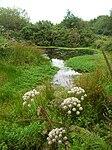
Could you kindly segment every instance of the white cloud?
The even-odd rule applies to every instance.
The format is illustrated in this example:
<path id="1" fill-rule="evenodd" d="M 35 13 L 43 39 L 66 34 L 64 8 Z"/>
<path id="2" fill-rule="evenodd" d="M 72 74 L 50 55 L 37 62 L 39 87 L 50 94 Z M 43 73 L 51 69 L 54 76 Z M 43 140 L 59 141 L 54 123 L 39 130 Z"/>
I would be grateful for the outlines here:
<path id="1" fill-rule="evenodd" d="M 0 6 L 3 7 L 11 7 L 16 6 L 14 7 L 19 7 L 26 10 L 28 13 L 32 21 L 35 22 L 41 20 L 48 20 L 54 23 L 59 23 L 63 19 L 66 14 L 66 10 L 69 9 L 74 15 L 86 20 L 92 19 L 100 15 L 104 15 L 109 14 L 109 11 L 112 7 L 112 0 L 0 0 Z"/>

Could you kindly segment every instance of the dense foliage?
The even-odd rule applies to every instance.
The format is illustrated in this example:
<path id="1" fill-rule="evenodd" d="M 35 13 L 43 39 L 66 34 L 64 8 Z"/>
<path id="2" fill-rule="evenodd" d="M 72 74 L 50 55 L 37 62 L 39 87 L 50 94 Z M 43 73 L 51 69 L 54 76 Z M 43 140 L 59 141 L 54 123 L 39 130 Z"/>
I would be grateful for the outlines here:
<path id="1" fill-rule="evenodd" d="M 95 19 L 90 21 L 90 22 L 92 25 L 92 27 L 95 33 L 105 35 L 112 35 L 112 10 L 110 10 L 110 16 L 106 15 L 104 15 L 100 16 Z"/>
<path id="2" fill-rule="evenodd" d="M 111 25 L 112 27 L 112 19 L 111 10 L 110 12 L 110 16 L 106 15 L 104 16 L 100 16 L 93 20 L 89 21 L 85 21 L 73 15 L 70 10 L 68 10 L 66 15 L 62 21 L 61 22 L 61 23 L 55 25 L 53 24 L 49 21 L 44 21 L 44 20 L 37 22 L 33 25 L 30 21 L 29 23 L 29 18 L 27 14 L 24 10 L 13 8 L 14 9 L 8 8 L 0 8 L 0 31 L 3 35 L 5 31 L 5 35 L 9 38 L 14 38 L 20 40 L 26 40 L 27 42 L 34 43 L 37 45 L 44 46 L 58 46 L 63 47 L 61 46 L 67 47 L 71 47 L 90 46 L 97 40 L 97 36 L 96 34 L 102 35 L 106 35 L 107 36 L 112 34 Z"/>
<path id="3" fill-rule="evenodd" d="M 25 10 L 13 8 L 14 9 L 8 8 L 0 8 L 0 25 L 9 30 L 14 30 L 12 31 L 17 30 L 23 29 L 21 28 L 24 27 L 29 21 L 28 15 L 27 14 Z"/>

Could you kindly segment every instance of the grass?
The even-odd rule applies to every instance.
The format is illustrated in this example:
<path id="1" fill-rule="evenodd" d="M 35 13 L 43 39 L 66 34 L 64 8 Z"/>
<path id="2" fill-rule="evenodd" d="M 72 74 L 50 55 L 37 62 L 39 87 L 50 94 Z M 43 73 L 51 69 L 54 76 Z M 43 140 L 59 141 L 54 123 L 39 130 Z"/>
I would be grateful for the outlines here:
<path id="1" fill-rule="evenodd" d="M 1 84 L 0 91 L 0 99 L 4 101 L 6 100 L 13 99 L 20 93 L 23 91 L 33 88 L 40 84 L 41 84 L 45 81 L 51 80 L 53 75 L 54 74 L 56 70 L 55 68 L 51 66 L 50 62 L 43 57 L 41 52 L 35 47 L 23 44 L 24 43 L 10 43 L 11 45 L 10 52 L 6 53 L 4 57 L 1 57 L 0 64 L 0 81 L 1 79 L 0 86 Z"/>
<path id="2" fill-rule="evenodd" d="M 71 58 L 67 60 L 66 59 L 66 64 L 69 68 L 70 67 L 75 70 L 79 72 L 85 72 L 83 73 L 87 72 L 91 72 L 95 70 L 96 68 L 96 66 L 100 65 L 104 65 L 104 60 L 103 55 L 99 52 L 98 54 L 90 55 L 79 56 Z"/>
<path id="3" fill-rule="evenodd" d="M 74 134 L 72 131 L 71 135 L 73 139 L 73 143 L 72 145 L 74 146 L 71 146 L 70 150 L 74 149 L 79 150 L 85 150 L 89 149 L 94 150 L 105 150 L 103 149 L 107 150 L 111 150 L 111 146 L 106 144 L 106 143 L 103 138 L 99 138 L 101 137 L 92 132 L 90 132 L 87 130 L 83 128 L 78 127 L 74 127 L 72 126 L 71 130 L 75 131 L 74 132 Z"/>
<path id="4" fill-rule="evenodd" d="M 38 140 L 42 138 L 41 134 L 42 130 L 42 126 L 37 122 L 32 122 L 30 125 L 26 126 L 23 127 L 15 123 L 6 122 L 5 120 L 5 122 L 1 122 L 1 125 L 0 130 L 2 134 L 1 134 L 2 136 L 0 137 L 1 139 L 0 149 L 5 150 L 13 149 L 15 150 L 22 149 L 20 150 L 25 149 L 29 150 L 33 148 L 39 149 L 41 147 L 42 141 Z M 7 141 L 6 140 L 8 141 L 7 144 L 3 141 Z"/>
<path id="5" fill-rule="evenodd" d="M 46 81 L 51 80 L 54 73 L 55 73 L 55 69 L 53 67 L 52 68 L 48 62 L 48 64 L 39 66 L 28 66 L 27 68 L 25 67 L 14 67 L 10 66 L 10 65 L 5 68 L 5 73 L 4 70 L 0 70 L 4 72 L 2 72 L 2 80 L 0 90 L 0 99 L 4 101 L 12 98 L 13 99 L 18 96 L 20 92 L 27 90 L 32 89 L 36 87 Z M 5 79 L 3 78 L 4 74 L 6 75 Z"/>
<path id="6" fill-rule="evenodd" d="M 37 87 L 39 85 L 44 83 L 45 82 L 51 81 L 53 76 L 56 71 L 56 68 L 52 67 L 49 61 L 45 59 L 39 49 L 38 50 L 35 46 L 31 46 L 23 43 L 19 43 L 15 42 L 13 43 L 9 41 L 4 41 L 7 42 L 9 52 L 6 49 L 1 49 L 4 51 L 4 55 L 2 56 L 0 56 L 1 57 L 0 62 L 0 108 L 1 106 L 0 113 L 0 118 L 3 120 L 14 121 L 17 116 L 16 112 L 17 112 L 20 107 L 21 107 L 19 103 L 21 103 L 21 98 L 24 92 L 25 93 L 27 91 Z"/>
<path id="7" fill-rule="evenodd" d="M 90 47 L 77 47 L 75 48 L 63 47 L 49 46 L 37 46 L 38 49 L 46 48 L 47 49 L 51 48 L 55 49 L 66 50 L 95 50 L 96 52 L 96 50 Z"/>

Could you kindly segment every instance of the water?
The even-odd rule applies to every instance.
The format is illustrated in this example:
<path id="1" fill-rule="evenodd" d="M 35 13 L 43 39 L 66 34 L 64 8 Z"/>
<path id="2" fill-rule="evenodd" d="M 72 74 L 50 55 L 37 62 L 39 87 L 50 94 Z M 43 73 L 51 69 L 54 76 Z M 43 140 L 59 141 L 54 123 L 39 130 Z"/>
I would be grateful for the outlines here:
<path id="1" fill-rule="evenodd" d="M 45 48 L 44 50 L 47 55 L 48 55 L 50 59 L 55 58 L 59 59 L 66 60 L 72 57 L 80 56 L 85 55 L 92 55 L 96 53 L 98 53 L 93 49 L 89 50 L 91 49 L 78 48 L 73 50 L 72 48 L 72 50 L 68 49 L 68 51 L 66 48 L 66 50 L 62 48 Z"/>
<path id="2" fill-rule="evenodd" d="M 72 76 L 76 76 L 76 77 L 80 75 L 79 73 L 75 71 L 70 69 L 70 68 L 65 66 L 64 61 L 65 60 L 55 59 L 51 59 L 52 65 L 58 67 L 59 69 L 59 71 L 55 74 L 52 82 L 54 83 L 52 84 L 57 84 L 65 87 L 72 88 L 74 85 L 73 81 Z"/>

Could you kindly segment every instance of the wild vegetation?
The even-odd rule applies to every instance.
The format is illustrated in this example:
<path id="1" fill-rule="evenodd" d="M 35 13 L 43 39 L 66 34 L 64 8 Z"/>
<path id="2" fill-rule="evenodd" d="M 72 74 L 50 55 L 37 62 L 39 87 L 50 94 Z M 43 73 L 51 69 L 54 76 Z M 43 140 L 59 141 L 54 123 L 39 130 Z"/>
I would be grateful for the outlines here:
<path id="1" fill-rule="evenodd" d="M 85 21 L 75 16 L 68 10 L 66 15 L 61 23 L 55 25 L 48 21 L 40 21 L 34 24 L 31 23 L 27 13 L 25 10 L 10 8 L 0 8 L 0 108 L 0 149 L 3 150 L 46 150 L 92 150 L 111 150 L 111 146 L 112 137 L 111 133 L 112 119 L 112 75 L 110 70 L 112 66 L 112 10 L 110 11 L 110 15 L 100 16 L 93 20 Z M 46 48 L 53 48 L 58 49 L 58 52 L 66 54 L 66 65 L 81 73 L 80 77 L 74 80 L 74 87 L 71 89 L 52 84 L 52 79 L 57 70 L 58 69 L 52 66 L 50 60 L 45 57 L 44 53 Z M 72 52 L 69 59 L 68 55 L 68 51 Z M 102 49 L 106 55 L 106 59 L 103 54 Z M 72 53 L 74 50 L 78 56 Z M 104 60 L 108 60 L 109 64 Z"/>

